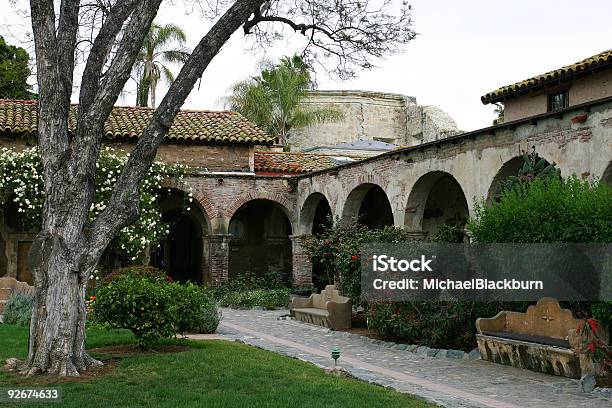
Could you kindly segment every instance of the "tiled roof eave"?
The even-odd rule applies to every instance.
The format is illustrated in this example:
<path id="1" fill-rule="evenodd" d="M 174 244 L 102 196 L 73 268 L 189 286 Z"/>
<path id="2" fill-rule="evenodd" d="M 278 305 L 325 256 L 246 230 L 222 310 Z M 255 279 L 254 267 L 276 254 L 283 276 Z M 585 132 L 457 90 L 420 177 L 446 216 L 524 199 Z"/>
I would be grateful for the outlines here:
<path id="1" fill-rule="evenodd" d="M 540 75 L 497 89 L 482 96 L 481 100 L 483 104 L 502 102 L 506 99 L 540 91 L 549 87 L 555 86 L 579 77 L 589 74 L 606 70 L 612 68 L 612 49 L 596 55 L 571 65 L 566 66 L 550 72 Z"/>
<path id="2" fill-rule="evenodd" d="M 181 110 L 174 119 L 173 123 L 164 139 L 164 143 L 198 144 L 213 145 L 270 145 L 276 142 L 274 138 L 236 112 L 222 111 L 218 112 L 206 111 Z M 121 107 L 115 106 L 107 119 L 104 129 L 104 135 L 107 140 L 118 141 L 135 141 L 143 133 L 154 114 L 154 110 L 150 108 L 132 107 Z M 36 136 L 37 128 L 37 101 L 31 101 L 0 99 L 0 132 L 15 135 L 20 134 Z M 74 130 L 76 125 L 76 105 L 72 105 L 69 121 L 69 131 Z"/>

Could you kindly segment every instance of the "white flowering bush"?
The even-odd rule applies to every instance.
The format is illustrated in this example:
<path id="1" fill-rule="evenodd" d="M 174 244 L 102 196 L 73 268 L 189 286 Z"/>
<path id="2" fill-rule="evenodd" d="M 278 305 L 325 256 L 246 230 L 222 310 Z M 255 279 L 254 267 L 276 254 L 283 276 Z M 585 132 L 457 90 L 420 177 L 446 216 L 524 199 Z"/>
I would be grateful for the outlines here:
<path id="1" fill-rule="evenodd" d="M 154 162 L 140 186 L 140 216 L 138 220 L 118 233 L 111 244 L 112 248 L 121 252 L 132 261 L 137 260 L 147 246 L 154 249 L 169 232 L 169 225 L 162 221 L 162 215 L 157 202 L 159 195 L 162 190 L 162 181 L 170 177 L 174 177 L 181 181 L 188 167 L 178 164 L 170 165 L 160 162 Z M 44 201 L 43 169 L 41 159 L 36 148 L 31 148 L 18 152 L 12 149 L 2 148 L 0 152 L 0 204 L 3 205 L 12 200 L 15 204 L 26 228 L 40 228 Z M 101 153 L 96 166 L 96 191 L 93 203 L 88 216 L 93 219 L 104 210 L 112 194 L 113 188 L 129 155 L 124 154 L 106 146 Z M 190 192 L 186 198 L 190 203 L 193 199 Z"/>

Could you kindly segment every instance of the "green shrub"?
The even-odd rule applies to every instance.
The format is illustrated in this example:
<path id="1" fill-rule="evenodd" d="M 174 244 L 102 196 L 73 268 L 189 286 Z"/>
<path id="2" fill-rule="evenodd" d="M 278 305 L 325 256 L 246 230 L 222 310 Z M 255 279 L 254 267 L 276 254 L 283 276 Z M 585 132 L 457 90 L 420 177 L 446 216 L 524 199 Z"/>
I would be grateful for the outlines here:
<path id="1" fill-rule="evenodd" d="M 206 294 L 202 287 L 189 283 L 186 284 L 171 284 L 169 287 L 174 305 L 173 310 L 175 329 L 181 333 L 214 333 L 219 325 L 221 319 L 221 315 L 216 302 L 210 295 Z"/>
<path id="2" fill-rule="evenodd" d="M 34 296 L 28 294 L 15 292 L 11 294 L 4 306 L 3 313 L 3 322 L 7 324 L 15 324 L 23 326 L 29 326 L 31 318 L 34 301 Z"/>
<path id="3" fill-rule="evenodd" d="M 111 273 L 104 278 L 104 282 L 107 283 L 111 282 L 123 276 L 128 275 L 137 278 L 141 277 L 144 278 L 148 278 L 152 279 L 156 281 L 166 281 L 171 282 L 172 278 L 166 274 L 166 272 L 151 266 L 129 266 Z"/>
<path id="4" fill-rule="evenodd" d="M 369 304 L 367 311 L 368 327 L 377 331 L 382 335 L 388 338 L 400 340 L 415 344 L 420 344 L 435 348 L 472 350 L 476 344 L 475 337 L 475 320 L 479 317 L 493 317 L 499 310 L 500 305 L 496 303 L 466 302 L 379 302 Z"/>
<path id="5" fill-rule="evenodd" d="M 559 179 L 561 178 L 561 171 L 556 167 L 556 163 L 549 163 L 538 155 L 535 150 L 530 153 L 524 152 L 522 156 L 523 160 L 523 165 L 516 176 L 511 176 L 506 180 L 502 182 L 502 191 L 514 189 L 517 184 L 526 183 L 530 183 L 536 179 L 544 180 Z M 499 195 L 493 199 L 499 200 Z"/>
<path id="6" fill-rule="evenodd" d="M 503 192 L 499 201 L 489 206 L 482 202 L 475 205 L 476 219 L 469 223 L 468 228 L 477 242 L 496 243 L 512 242 L 517 243 L 592 242 L 612 242 L 612 187 L 604 183 L 591 183 L 573 177 L 565 179 L 553 179 L 543 180 L 537 179 L 530 183 L 519 183 L 512 189 Z"/>
<path id="7" fill-rule="evenodd" d="M 113 328 L 131 329 L 142 349 L 150 349 L 159 339 L 172 337 L 178 332 L 212 333 L 217 329 L 221 316 L 215 300 L 202 288 L 191 283 L 183 284 L 169 282 L 163 272 L 149 268 L 126 268 L 98 289 L 93 305 L 93 320 L 100 325 L 107 325 Z"/>
<path id="8" fill-rule="evenodd" d="M 579 180 L 574 176 L 563 180 L 555 177 L 544 179 L 536 179 L 531 182 L 516 183 L 512 188 L 504 191 L 498 201 L 489 206 L 479 203 L 476 207 L 476 218 L 470 222 L 468 228 L 477 242 L 492 243 L 546 243 L 565 242 L 612 243 L 612 187 L 604 183 L 591 183 Z M 612 331 L 612 302 L 575 303 L 568 304 L 576 315 L 583 318 L 594 317 Z"/>
<path id="9" fill-rule="evenodd" d="M 174 316 L 175 303 L 172 297 L 172 291 L 169 283 L 155 278 L 134 276 L 130 274 L 125 274 L 117 277 L 107 284 L 100 287 L 97 291 L 96 298 L 93 304 L 93 311 L 96 321 L 109 324 L 114 328 L 123 328 L 131 330 L 142 349 L 149 349 L 160 339 L 175 336 Z"/>
<path id="10" fill-rule="evenodd" d="M 290 291 L 278 277 L 278 273 L 270 273 L 263 277 L 258 276 L 252 273 L 245 273 L 235 278 L 216 287 L 207 288 L 207 292 L 211 294 L 213 298 L 218 301 L 220 306 L 225 307 L 244 309 L 252 308 L 258 306 L 267 309 L 275 309 L 281 307 L 287 307 L 289 300 L 289 295 Z"/>
<path id="11" fill-rule="evenodd" d="M 250 272 L 246 272 L 228 281 L 222 283 L 217 286 L 207 288 L 207 290 L 215 299 L 219 300 L 228 295 L 236 293 L 262 289 L 281 289 L 286 288 L 285 284 L 280 280 L 277 273 L 269 273 L 262 277 Z"/>
<path id="12" fill-rule="evenodd" d="M 431 240 L 432 242 L 436 242 L 443 243 L 441 242 L 452 243 L 460 243 L 464 242 L 465 238 L 465 232 L 463 228 L 459 226 L 452 225 L 448 225 L 444 224 L 438 230 Z"/>
<path id="13" fill-rule="evenodd" d="M 222 296 L 219 300 L 220 306 L 242 309 L 252 308 L 258 306 L 267 309 L 275 309 L 281 307 L 287 307 L 289 300 L 289 296 L 290 290 L 287 288 L 280 288 L 278 289 L 260 289 L 230 292 Z"/>

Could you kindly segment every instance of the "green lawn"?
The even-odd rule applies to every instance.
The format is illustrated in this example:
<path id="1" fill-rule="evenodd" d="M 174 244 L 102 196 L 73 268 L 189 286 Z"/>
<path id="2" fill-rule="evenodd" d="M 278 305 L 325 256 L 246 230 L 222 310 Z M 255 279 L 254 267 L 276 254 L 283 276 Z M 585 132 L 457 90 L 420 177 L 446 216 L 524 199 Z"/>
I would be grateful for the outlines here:
<path id="1" fill-rule="evenodd" d="M 245 345 L 221 341 L 197 341 L 175 340 L 170 343 L 190 346 L 194 350 L 177 353 L 165 353 L 137 354 L 120 357 L 115 369 L 106 375 L 85 381 L 66 381 L 57 385 L 62 391 L 63 397 L 62 404 L 46 404 L 47 406 L 78 407 L 303 407 L 398 407 L 411 408 L 431 406 L 410 396 L 355 380 L 342 379 L 327 375 L 321 370 L 309 364 Z M 10 357 L 24 358 L 27 353 L 27 328 L 0 324 L 0 362 Z M 96 330 L 88 333 L 88 347 L 93 348 L 110 345 L 134 343 L 130 332 Z M 30 387 L 35 386 L 37 380 L 19 378 L 3 369 L 0 372 L 0 389 L 9 386 Z M 96 355 L 104 359 L 110 356 Z M 35 406 L 20 403 L 19 406 Z M 53 387 L 53 383 L 43 386 Z"/>

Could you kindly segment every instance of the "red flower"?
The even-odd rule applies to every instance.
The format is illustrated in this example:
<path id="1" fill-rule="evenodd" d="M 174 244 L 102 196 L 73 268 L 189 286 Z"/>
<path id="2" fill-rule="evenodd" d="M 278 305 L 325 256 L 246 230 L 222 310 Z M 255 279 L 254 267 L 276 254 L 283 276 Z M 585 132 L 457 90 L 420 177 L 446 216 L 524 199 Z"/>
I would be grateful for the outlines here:
<path id="1" fill-rule="evenodd" d="M 359 255 L 352 255 L 351 258 L 353 260 L 358 260 L 360 258 Z"/>
<path id="2" fill-rule="evenodd" d="M 587 322 L 590 327 L 592 332 L 596 332 L 596 331 L 598 328 L 598 324 L 597 320 L 591 318 L 587 320 Z"/>
<path id="3" fill-rule="evenodd" d="M 332 254 L 328 252 L 326 252 L 325 254 L 324 252 L 324 257 L 331 257 Z"/>
<path id="4" fill-rule="evenodd" d="M 96 298 L 96 296 L 91 296 L 90 299 L 90 301 L 94 301 Z"/>
<path id="5" fill-rule="evenodd" d="M 594 353 L 596 348 L 594 343 L 592 342 L 587 344 L 587 347 L 589 351 Z"/>

